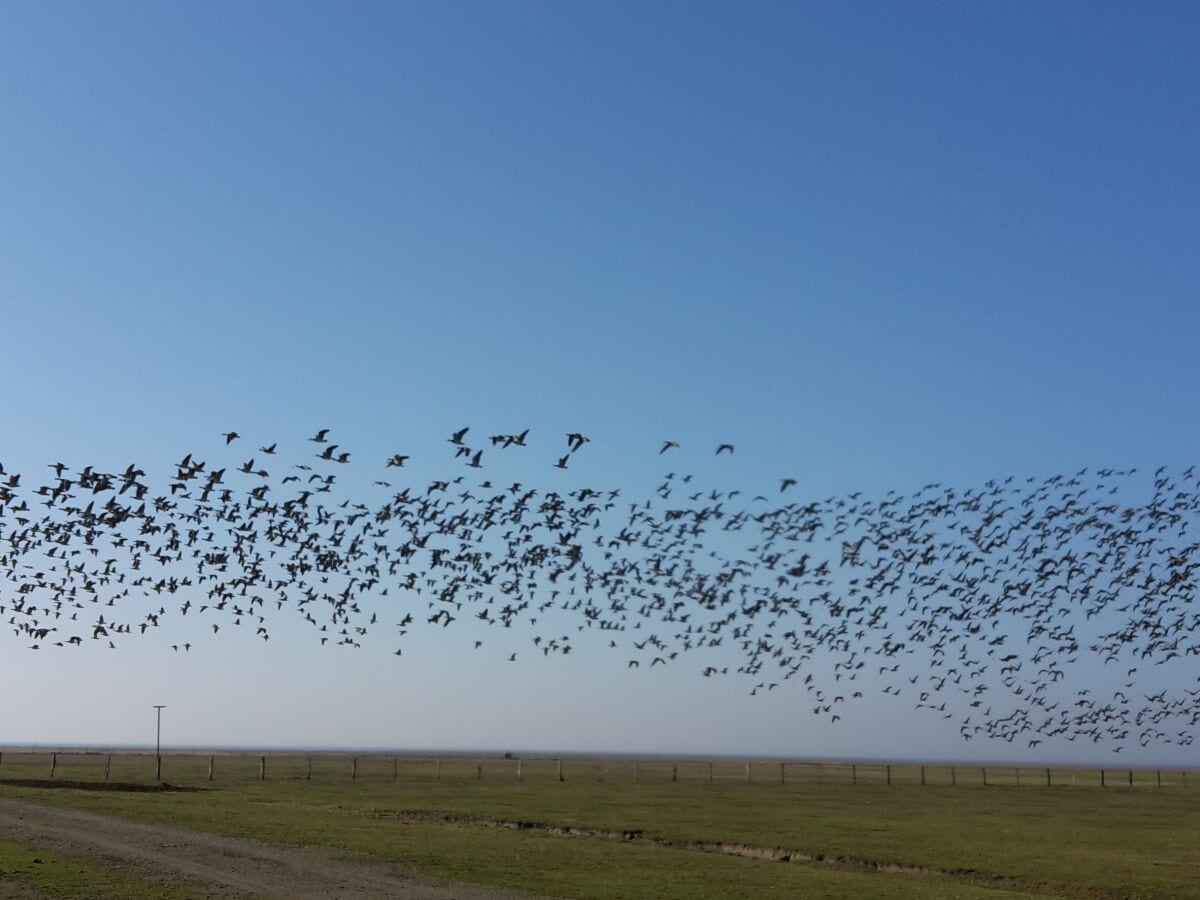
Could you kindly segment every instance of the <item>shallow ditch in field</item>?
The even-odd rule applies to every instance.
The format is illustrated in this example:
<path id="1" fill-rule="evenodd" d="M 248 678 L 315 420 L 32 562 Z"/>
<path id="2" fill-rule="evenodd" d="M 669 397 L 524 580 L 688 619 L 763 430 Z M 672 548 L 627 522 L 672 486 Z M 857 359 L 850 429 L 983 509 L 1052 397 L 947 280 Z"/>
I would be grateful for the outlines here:
<path id="1" fill-rule="evenodd" d="M 525 820 L 513 820 L 443 811 L 417 810 L 357 809 L 341 807 L 339 811 L 348 814 L 391 819 L 407 823 L 461 825 L 536 832 L 549 835 L 593 838 L 687 851 L 716 852 L 756 860 L 803 864 L 820 863 L 860 870 L 927 876 L 938 876 L 984 880 L 991 884 L 1016 883 L 1018 879 L 1003 875 L 988 875 L 973 869 L 941 869 L 841 855 L 833 855 L 790 848 L 759 846 L 738 842 L 657 837 L 636 829 L 611 829 L 561 825 Z"/>
<path id="2" fill-rule="evenodd" d="M 144 793 L 188 792 L 201 792 L 208 789 L 203 788 L 172 785 L 167 783 L 153 784 L 114 782 L 82 781 L 39 779 L 23 779 L 5 778 L 0 780 L 0 785 L 31 788 Z"/>

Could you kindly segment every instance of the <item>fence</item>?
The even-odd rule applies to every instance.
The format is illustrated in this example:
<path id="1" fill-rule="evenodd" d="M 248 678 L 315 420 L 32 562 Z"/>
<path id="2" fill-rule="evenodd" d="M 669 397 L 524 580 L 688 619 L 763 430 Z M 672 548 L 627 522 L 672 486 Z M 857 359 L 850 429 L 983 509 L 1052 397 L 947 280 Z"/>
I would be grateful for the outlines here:
<path id="1" fill-rule="evenodd" d="M 1177 769 L 1115 768 L 1102 769 L 956 765 L 929 765 L 792 761 L 678 760 L 618 758 L 429 756 L 333 753 L 169 753 L 162 754 L 162 781 L 183 784 L 260 781 L 463 782 L 593 782 L 627 784 L 709 783 L 715 785 L 864 785 L 946 787 L 1101 787 L 1106 788 L 1185 787 L 1200 784 L 1200 773 Z M 156 754 L 128 752 L 0 750 L 0 780 L 55 780 L 81 782 L 154 783 L 156 768 Z"/>

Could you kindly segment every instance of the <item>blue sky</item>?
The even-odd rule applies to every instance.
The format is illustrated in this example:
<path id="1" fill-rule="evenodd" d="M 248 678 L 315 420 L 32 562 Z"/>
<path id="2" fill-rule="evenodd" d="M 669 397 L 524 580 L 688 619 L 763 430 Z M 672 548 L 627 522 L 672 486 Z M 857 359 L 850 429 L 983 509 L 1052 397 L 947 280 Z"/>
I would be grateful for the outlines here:
<path id="1" fill-rule="evenodd" d="M 327 425 L 363 460 L 411 450 L 418 477 L 438 471 L 451 430 L 530 430 L 552 460 L 568 430 L 593 437 L 571 478 L 647 492 L 662 473 L 655 452 L 666 437 L 682 443 L 679 465 L 752 491 L 794 476 L 798 496 L 914 488 L 932 480 L 976 486 L 991 477 L 1195 461 L 1199 316 L 1196 7 L 1186 4 L 578 4 L 9 4 L 0 13 L 0 329 L 4 335 L 5 423 L 0 461 L 31 472 L 50 462 L 166 468 L 186 452 L 219 455 L 221 431 L 295 444 Z M 743 681 L 699 679 L 699 661 L 633 674 L 598 641 L 566 659 L 503 661 L 523 643 L 474 654 L 469 633 L 423 634 L 397 659 L 387 634 L 354 653 L 321 649 L 297 626 L 264 649 L 248 638 L 202 643 L 186 659 L 170 650 L 169 630 L 111 651 L 30 653 L 13 637 L 0 655 L 0 676 L 29 686 L 9 707 L 0 741 L 131 742 L 152 736 L 150 703 L 167 703 L 172 743 L 313 744 L 1002 758 L 1013 748 L 969 745 L 906 707 L 868 699 L 837 728 L 811 718 L 797 693 L 749 699 Z M 710 447 L 734 441 L 737 458 L 715 469 Z M 1043 747 L 1048 757 L 1071 758 L 1078 747 Z M 540 485 L 560 472 L 516 471 Z M 375 697 L 370 712 L 345 698 Z"/>

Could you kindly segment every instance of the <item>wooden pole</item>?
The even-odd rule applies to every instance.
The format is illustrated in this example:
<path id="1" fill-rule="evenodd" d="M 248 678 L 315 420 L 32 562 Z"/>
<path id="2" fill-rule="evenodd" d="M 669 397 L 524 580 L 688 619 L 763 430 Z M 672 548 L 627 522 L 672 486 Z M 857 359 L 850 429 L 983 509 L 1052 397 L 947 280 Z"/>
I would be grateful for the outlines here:
<path id="1" fill-rule="evenodd" d="M 987 776 L 987 772 L 986 767 L 981 767 L 983 786 L 988 786 Z"/>
<path id="2" fill-rule="evenodd" d="M 709 761 L 708 766 L 708 780 L 710 784 L 713 782 L 713 763 Z"/>
<path id="3" fill-rule="evenodd" d="M 522 780 L 522 759 L 518 759 L 517 762 L 516 773 L 516 777 L 519 782 Z"/>
<path id="4" fill-rule="evenodd" d="M 357 756 L 352 757 L 352 781 L 357 779 Z"/>
<path id="5" fill-rule="evenodd" d="M 674 783 L 678 781 L 677 774 L 677 764 L 673 763 L 672 768 L 672 782 Z"/>
<path id="6" fill-rule="evenodd" d="M 1048 767 L 1045 771 L 1046 781 L 1046 787 L 1052 787 L 1051 776 L 1051 771 Z"/>
<path id="7" fill-rule="evenodd" d="M 1021 785 L 1020 774 L 1020 769 L 1018 766 L 1015 770 L 1015 775 L 1016 785 L 1019 786 Z"/>
<path id="8" fill-rule="evenodd" d="M 264 754 L 260 758 L 260 780 L 265 781 L 266 767 L 266 758 Z"/>
<path id="9" fill-rule="evenodd" d="M 435 781 L 440 781 L 441 765 L 441 757 L 436 758 L 435 775 Z"/>
<path id="10" fill-rule="evenodd" d="M 53 780 L 55 776 L 55 772 L 57 763 L 57 752 L 53 752 L 52 757 L 50 771 L 50 779 Z"/>
<path id="11" fill-rule="evenodd" d="M 1157 770 L 1156 775 L 1157 787 L 1161 788 L 1162 786 L 1161 770 Z"/>
<path id="12" fill-rule="evenodd" d="M 886 783 L 889 787 L 892 783 L 891 774 L 891 768 L 890 764 L 886 766 Z"/>
<path id="13" fill-rule="evenodd" d="M 920 770 L 920 780 L 921 786 L 926 786 L 926 767 L 921 765 Z"/>
<path id="14" fill-rule="evenodd" d="M 312 770 L 312 760 L 311 756 L 308 756 L 307 759 L 306 780 L 311 780 Z"/>
<path id="15" fill-rule="evenodd" d="M 852 784 L 855 785 L 857 784 L 857 768 L 856 764 L 852 764 Z"/>
<path id="16" fill-rule="evenodd" d="M 478 762 L 477 767 L 477 780 L 482 780 L 482 764 Z"/>
<path id="17" fill-rule="evenodd" d="M 210 755 L 207 780 L 212 781 L 214 780 L 214 775 L 215 759 L 213 755 Z"/>
<path id="18" fill-rule="evenodd" d="M 956 768 L 952 766 L 950 769 L 951 782 L 952 786 L 956 786 Z"/>
<path id="19" fill-rule="evenodd" d="M 750 762 L 745 762 L 745 773 L 746 783 L 749 784 L 751 783 L 751 766 Z"/>
<path id="20" fill-rule="evenodd" d="M 1131 768 L 1128 772 L 1128 782 L 1129 786 L 1133 787 L 1133 772 Z"/>
<path id="21" fill-rule="evenodd" d="M 1101 768 L 1100 773 L 1100 783 L 1101 787 L 1106 787 L 1105 778 L 1105 770 Z"/>
<path id="22" fill-rule="evenodd" d="M 108 781 L 110 778 L 111 764 L 112 755 L 108 754 L 106 757 L 106 761 L 105 765 L 104 776 L 105 781 Z"/>
<path id="23" fill-rule="evenodd" d="M 557 778 L 559 782 L 563 782 L 564 778 L 562 768 L 562 761 L 560 757 L 557 761 Z"/>

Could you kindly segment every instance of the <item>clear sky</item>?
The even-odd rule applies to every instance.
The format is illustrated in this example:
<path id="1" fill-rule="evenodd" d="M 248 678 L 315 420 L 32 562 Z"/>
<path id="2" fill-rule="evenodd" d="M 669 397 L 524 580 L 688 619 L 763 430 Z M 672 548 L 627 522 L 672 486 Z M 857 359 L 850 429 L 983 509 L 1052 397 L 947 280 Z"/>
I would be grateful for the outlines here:
<path id="1" fill-rule="evenodd" d="M 166 470 L 187 451 L 218 457 L 224 430 L 292 446 L 326 426 L 364 461 L 411 451 L 417 479 L 440 471 L 450 431 L 530 431 L 543 456 L 519 477 L 550 486 L 565 431 L 593 438 L 569 478 L 646 493 L 664 472 L 656 450 L 667 437 L 682 444 L 675 464 L 752 491 L 794 476 L 800 497 L 1073 471 L 1083 466 L 1185 465 L 1196 461 L 1200 323 L 1199 12 L 1194 4 L 353 3 L 8 3 L 0 11 L 0 303 L 4 419 L 0 459 L 10 471 L 43 471 L 47 462 Z M 302 625 L 284 626 L 268 646 L 242 634 L 215 641 L 177 620 L 120 648 L 29 651 L 17 637 L 0 638 L 1 742 L 139 743 L 153 739 L 153 703 L 164 703 L 164 741 L 174 745 L 324 745 L 964 758 L 1107 759 L 1101 750 L 962 744 L 954 725 L 870 695 L 834 726 L 814 718 L 796 690 L 750 698 L 744 679 L 701 679 L 699 659 L 632 673 L 603 640 L 582 640 L 572 657 L 541 659 L 522 634 L 492 635 L 477 652 L 470 629 L 416 632 L 399 658 L 386 628 L 355 650 L 321 648 Z M 715 470 L 710 448 L 725 440 L 738 449 Z M 169 646 L 191 634 L 197 643 L 186 657 Z M 1145 760 L 1187 758 L 1158 747 Z"/>

